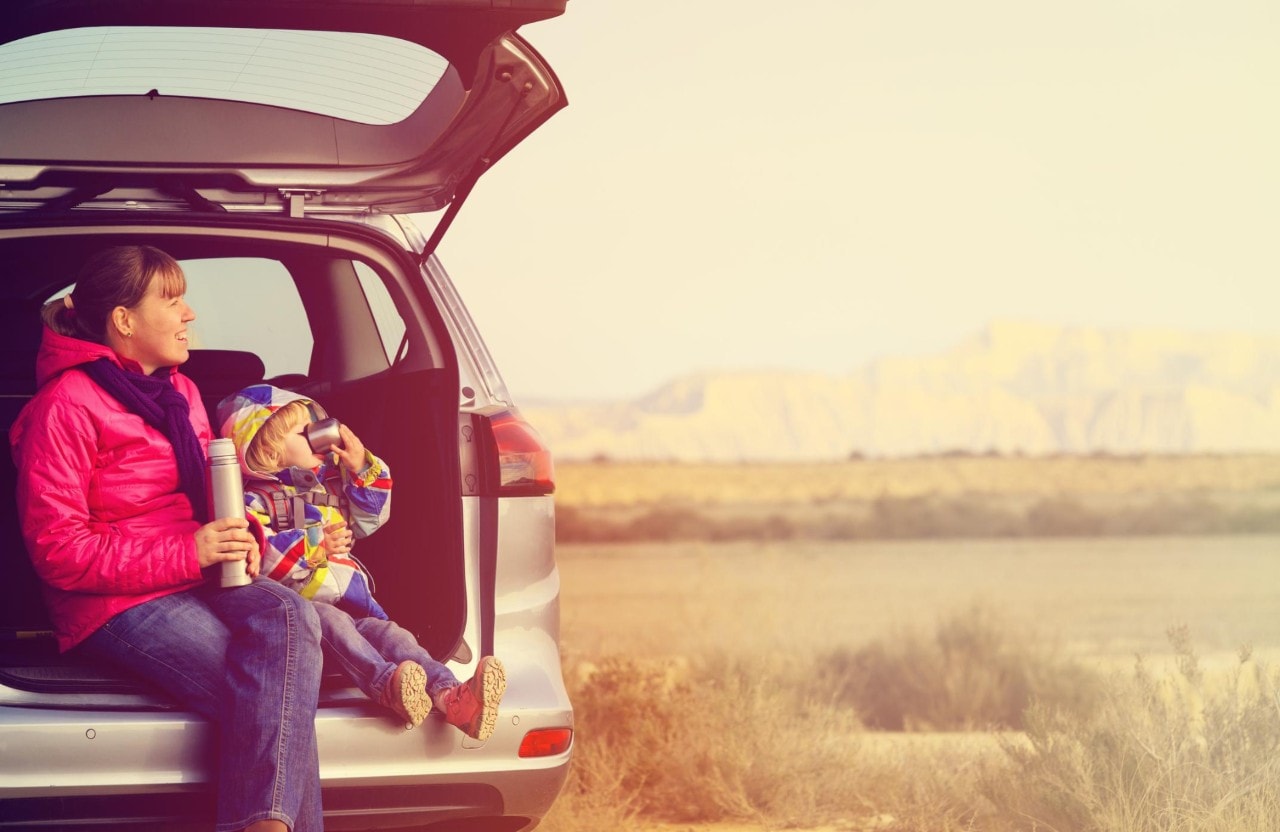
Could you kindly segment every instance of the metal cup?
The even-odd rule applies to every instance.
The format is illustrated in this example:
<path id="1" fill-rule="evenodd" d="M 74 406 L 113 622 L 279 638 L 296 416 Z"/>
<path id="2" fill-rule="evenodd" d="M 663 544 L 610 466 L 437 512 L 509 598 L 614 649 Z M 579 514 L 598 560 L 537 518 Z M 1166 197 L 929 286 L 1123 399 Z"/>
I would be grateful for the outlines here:
<path id="1" fill-rule="evenodd" d="M 339 421 L 335 418 L 326 418 L 308 424 L 304 430 L 304 435 L 312 451 L 321 454 L 329 452 L 331 446 L 345 448 L 339 428 Z"/>

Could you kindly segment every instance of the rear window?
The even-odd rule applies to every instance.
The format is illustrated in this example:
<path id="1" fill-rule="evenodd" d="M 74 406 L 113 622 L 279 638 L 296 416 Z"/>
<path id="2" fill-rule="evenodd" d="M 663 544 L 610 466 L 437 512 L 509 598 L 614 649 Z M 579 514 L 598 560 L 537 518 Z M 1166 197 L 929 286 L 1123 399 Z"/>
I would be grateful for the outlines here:
<path id="1" fill-rule="evenodd" d="M 407 345 L 405 339 L 407 329 L 385 285 L 372 268 L 363 262 L 355 261 L 353 265 L 378 331 L 388 365 L 394 364 L 400 356 L 401 352 Z"/>
<path id="2" fill-rule="evenodd" d="M 83 96 L 142 95 L 155 91 L 162 95 L 230 100 L 296 109 L 368 124 L 390 124 L 403 120 L 420 105 L 449 67 L 445 59 L 421 45 L 382 36 L 350 33 L 210 28 L 151 27 L 147 28 L 93 27 L 46 33 L 0 45 L 0 103 Z"/>
<path id="3" fill-rule="evenodd" d="M 306 312 L 293 279 L 284 265 L 277 260 L 262 258 L 185 259 L 180 263 L 187 279 L 186 300 L 196 314 L 196 320 L 189 326 L 191 347 L 199 349 L 245 350 L 256 353 L 264 361 L 266 377 L 307 373 L 314 342 Z"/>

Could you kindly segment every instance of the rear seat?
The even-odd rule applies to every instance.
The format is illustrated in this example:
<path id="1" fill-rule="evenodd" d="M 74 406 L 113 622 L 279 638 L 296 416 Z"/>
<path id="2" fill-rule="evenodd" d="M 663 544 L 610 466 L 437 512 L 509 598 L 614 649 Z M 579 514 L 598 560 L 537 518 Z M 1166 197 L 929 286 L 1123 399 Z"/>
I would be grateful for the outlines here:
<path id="1" fill-rule="evenodd" d="M 209 417 L 209 422 L 216 437 L 220 427 L 216 420 L 216 407 L 222 399 L 244 387 L 264 380 L 265 367 L 261 358 L 252 352 L 231 350 L 192 349 L 188 360 L 179 370 L 194 381 L 199 389 Z"/>
<path id="2" fill-rule="evenodd" d="M 0 605 L 0 632 L 6 642 L 48 627 L 48 621 L 41 598 L 38 581 L 26 553 L 16 509 L 16 473 L 9 446 L 9 428 L 35 391 L 35 358 L 42 328 L 38 304 L 16 299 L 5 299 L 0 306 L 0 388 L 0 502 L 0 572 L 4 577 L 3 601 Z M 24 645 L 31 646 L 35 639 L 23 638 Z"/>

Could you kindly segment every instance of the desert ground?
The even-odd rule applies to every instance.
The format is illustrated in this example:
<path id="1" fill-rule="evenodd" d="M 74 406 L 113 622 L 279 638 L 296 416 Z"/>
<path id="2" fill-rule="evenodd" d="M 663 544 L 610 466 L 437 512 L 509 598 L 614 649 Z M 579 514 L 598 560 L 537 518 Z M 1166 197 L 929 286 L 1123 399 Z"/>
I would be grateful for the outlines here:
<path id="1" fill-rule="evenodd" d="M 1136 663 L 1155 677 L 1217 678 L 1246 666 L 1265 686 L 1280 657 L 1280 535 L 1227 529 L 1217 534 L 1135 534 L 945 538 L 927 534 L 891 539 L 827 539 L 799 534 L 783 539 L 677 539 L 563 543 L 557 548 L 562 585 L 562 644 L 567 677 L 581 720 L 574 776 L 580 779 L 542 827 L 555 832 L 611 826 L 631 832 L 745 832 L 785 828 L 839 832 L 869 830 L 1086 828 L 1010 821 L 987 803 L 964 806 L 964 793 L 1009 775 L 1006 746 L 1028 746 L 1027 733 L 998 726 L 955 731 L 919 722 L 908 732 L 868 729 L 857 708 L 839 704 L 812 669 L 875 646 L 883 652 L 945 640 L 978 624 L 998 650 L 1050 658 L 1130 686 Z M 1012 502 L 1037 496 L 1093 500 L 1092 506 L 1175 505 L 1183 498 L 1208 498 L 1266 516 L 1280 496 L 1280 461 L 1273 457 L 1013 460 L 974 458 L 777 466 L 580 465 L 560 467 L 558 505 L 614 516 L 648 506 L 693 505 L 722 517 L 805 513 L 817 505 L 843 507 L 887 493 L 945 499 L 982 493 Z M 827 700 L 816 729 L 788 714 L 775 729 L 755 718 L 776 713 L 776 705 L 744 707 L 740 700 L 708 706 L 771 736 L 750 747 L 787 757 L 769 779 L 812 764 L 811 777 L 848 792 L 845 804 L 818 796 L 797 802 L 803 778 L 779 791 L 750 783 L 759 765 L 742 764 L 729 790 L 739 792 L 698 809 L 646 804 L 643 787 L 628 786 L 628 765 L 615 726 L 624 721 L 633 734 L 645 719 L 664 721 L 662 691 L 679 690 L 685 708 L 704 684 L 722 699 L 739 684 L 718 674 L 739 666 L 757 667 L 768 688 L 802 688 L 808 700 Z M 1125 829 L 1251 829 L 1247 806 L 1221 823 L 1181 827 L 1122 823 Z M 705 794 L 725 792 L 725 783 L 687 774 L 687 789 Z M 640 712 L 618 699 L 619 679 L 638 685 Z M 806 734 L 812 752 L 792 757 L 787 732 Z M 694 773 L 736 765 L 714 749 L 704 749 L 709 761 Z M 975 779 L 932 783 L 947 768 Z M 601 697 L 600 678 L 611 679 L 610 697 Z M 683 756 L 678 738 L 662 749 Z"/>
<path id="2" fill-rule="evenodd" d="M 567 657 L 591 657 L 614 653 L 636 656 L 686 657 L 711 653 L 819 653 L 842 647 L 852 648 L 905 627 L 931 629 L 940 617 L 977 604 L 1087 660 L 1128 662 L 1137 654 L 1157 656 L 1168 652 L 1167 629 L 1186 624 L 1203 659 L 1231 659 L 1246 644 L 1261 656 L 1280 648 L 1280 536 L 1204 537 L 834 543 L 806 542 L 574 545 L 560 546 L 558 557 L 562 575 L 562 645 Z"/>

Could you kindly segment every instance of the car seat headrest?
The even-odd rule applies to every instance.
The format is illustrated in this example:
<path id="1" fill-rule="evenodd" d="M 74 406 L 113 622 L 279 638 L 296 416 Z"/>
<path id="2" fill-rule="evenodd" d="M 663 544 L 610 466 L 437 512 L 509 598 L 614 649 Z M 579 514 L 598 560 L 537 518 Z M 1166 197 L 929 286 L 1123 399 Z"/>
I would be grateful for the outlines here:
<path id="1" fill-rule="evenodd" d="M 188 361 L 179 367 L 179 371 L 195 381 L 204 397 L 220 397 L 262 380 L 265 374 L 265 366 L 261 358 L 252 352 L 235 350 L 191 349 Z"/>

